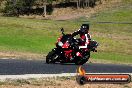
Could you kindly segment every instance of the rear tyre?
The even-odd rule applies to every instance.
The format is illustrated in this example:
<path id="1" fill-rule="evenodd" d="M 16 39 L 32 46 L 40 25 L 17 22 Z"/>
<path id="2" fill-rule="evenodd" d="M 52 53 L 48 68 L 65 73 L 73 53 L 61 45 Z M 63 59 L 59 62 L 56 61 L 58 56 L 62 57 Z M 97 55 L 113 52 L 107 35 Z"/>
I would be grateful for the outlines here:
<path id="1" fill-rule="evenodd" d="M 56 50 L 54 48 L 51 52 L 50 51 L 46 57 L 46 62 L 47 64 L 54 63 L 55 63 L 55 62 L 58 57 L 57 53 L 56 55 Z"/>
<path id="2" fill-rule="evenodd" d="M 84 64 L 89 60 L 90 56 L 90 52 L 86 52 L 88 53 L 85 53 L 83 58 L 81 57 L 77 57 L 77 60 L 75 62 L 76 65 L 83 65 Z"/>

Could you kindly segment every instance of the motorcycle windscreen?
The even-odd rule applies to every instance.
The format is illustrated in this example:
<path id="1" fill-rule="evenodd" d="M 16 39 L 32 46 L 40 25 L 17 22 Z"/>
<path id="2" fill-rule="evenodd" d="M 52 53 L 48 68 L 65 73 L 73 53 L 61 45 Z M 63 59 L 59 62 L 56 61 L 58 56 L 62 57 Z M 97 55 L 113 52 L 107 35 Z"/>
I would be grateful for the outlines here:
<path id="1" fill-rule="evenodd" d="M 68 42 L 68 38 L 69 39 L 71 35 L 68 34 L 63 36 L 62 37 L 60 41 L 64 44 L 67 40 Z"/>

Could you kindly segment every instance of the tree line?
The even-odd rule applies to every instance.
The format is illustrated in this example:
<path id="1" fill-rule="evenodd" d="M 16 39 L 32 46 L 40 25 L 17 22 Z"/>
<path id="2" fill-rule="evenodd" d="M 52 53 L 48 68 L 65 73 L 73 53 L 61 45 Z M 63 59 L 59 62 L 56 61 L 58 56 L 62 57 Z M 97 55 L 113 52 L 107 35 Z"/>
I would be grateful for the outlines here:
<path id="1" fill-rule="evenodd" d="M 101 0 L 0 0 L 0 10 L 4 15 L 9 16 L 17 16 L 27 14 L 27 15 L 32 14 L 37 14 L 41 15 L 46 16 L 46 14 L 51 14 L 53 10 L 54 7 L 58 5 L 63 6 L 70 5 L 75 7 L 76 8 L 94 7 L 97 4 L 94 4 L 98 1 L 100 1 L 101 4 Z"/>

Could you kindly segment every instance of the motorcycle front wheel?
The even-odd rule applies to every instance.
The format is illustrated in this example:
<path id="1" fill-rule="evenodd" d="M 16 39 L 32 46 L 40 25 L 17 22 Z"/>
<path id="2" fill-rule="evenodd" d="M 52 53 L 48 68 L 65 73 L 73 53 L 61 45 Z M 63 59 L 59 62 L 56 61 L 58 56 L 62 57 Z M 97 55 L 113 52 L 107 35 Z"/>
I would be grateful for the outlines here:
<path id="1" fill-rule="evenodd" d="M 54 63 L 55 63 L 58 57 L 57 52 L 56 54 L 56 49 L 53 49 L 51 52 L 50 51 L 46 57 L 46 62 L 47 64 Z"/>

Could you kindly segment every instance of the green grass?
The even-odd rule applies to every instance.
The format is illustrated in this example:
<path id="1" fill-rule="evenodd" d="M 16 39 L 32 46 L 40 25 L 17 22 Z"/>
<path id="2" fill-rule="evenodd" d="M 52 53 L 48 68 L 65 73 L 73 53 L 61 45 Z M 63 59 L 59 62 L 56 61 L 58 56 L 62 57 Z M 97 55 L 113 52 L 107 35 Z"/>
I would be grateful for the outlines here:
<path id="1" fill-rule="evenodd" d="M 0 29 L 1 31 L 0 39 L 1 43 L 0 41 L 1 50 L 10 50 L 21 51 L 36 52 L 40 53 L 41 51 L 43 52 L 47 52 L 45 51 L 49 48 L 53 48 L 52 45 L 53 47 L 53 42 L 55 42 L 55 38 L 47 35 L 52 35 L 49 31 L 41 30 L 24 29 L 20 28 L 16 27 L 18 28 L 6 28 L 4 27 Z M 44 48 L 47 47 L 47 49 Z"/>
<path id="2" fill-rule="evenodd" d="M 117 62 L 131 63 L 132 61 L 132 28 L 132 24 L 99 24 L 95 22 L 114 22 L 118 23 L 125 22 L 132 23 L 132 6 L 131 6 L 128 4 L 121 6 L 113 9 L 112 7 L 110 10 L 109 10 L 101 12 L 97 14 L 91 18 L 89 19 L 92 25 L 91 25 L 92 27 L 91 28 L 93 32 L 93 35 L 95 32 L 95 35 L 92 36 L 100 43 L 100 46 L 98 47 L 99 51 L 97 54 L 92 54 L 92 58 L 96 59 L 100 59 L 112 61 Z M 98 33 L 99 31 L 99 35 Z M 96 33 L 97 32 L 97 35 Z"/>
<path id="3" fill-rule="evenodd" d="M 92 38 L 96 40 L 101 44 L 98 48 L 98 52 L 97 54 L 95 53 L 91 55 L 92 58 L 97 59 L 109 60 L 117 62 L 119 61 L 125 63 L 132 63 L 132 28 L 132 24 L 99 24 L 95 22 L 101 21 L 105 22 L 103 21 L 109 22 L 107 21 L 116 22 L 132 22 L 132 6 L 128 4 L 127 4 L 120 7 L 110 9 L 96 14 L 92 17 L 91 18 L 87 18 L 83 17 L 78 19 L 66 21 L 61 21 L 45 20 L 29 19 L 10 17 L 0 17 L 0 50 L 1 52 L 5 51 L 9 51 L 24 52 L 24 53 L 29 52 L 34 53 L 47 54 L 51 49 L 55 47 L 54 43 L 58 40 L 57 39 L 61 34 L 59 29 L 63 26 L 66 32 L 66 33 L 70 33 L 78 29 L 83 22 L 80 21 L 86 19 L 90 24 L 90 31 L 92 35 Z"/>
<path id="4" fill-rule="evenodd" d="M 104 60 L 117 63 L 130 63 L 128 64 L 132 63 L 132 55 L 126 55 L 118 53 L 110 52 L 98 52 L 96 53 L 92 53 L 91 57 L 96 60 L 97 58 L 97 61 L 100 57 L 103 61 Z"/>
<path id="5" fill-rule="evenodd" d="M 132 6 L 128 5 L 125 5 L 120 7 L 114 8 L 112 8 L 106 11 L 98 13 L 99 14 L 95 14 L 95 16 L 89 19 L 91 23 L 100 22 L 108 22 L 123 23 L 132 23 Z M 107 33 L 119 33 L 125 35 L 131 35 L 132 30 L 130 30 L 132 26 L 132 24 L 116 24 L 112 23 L 114 24 L 99 24 L 93 25 L 93 28 L 97 28 L 93 30 L 96 31 Z"/>
<path id="6" fill-rule="evenodd" d="M 71 28 L 75 29 L 74 26 L 77 27 L 77 25 L 71 22 L 63 22 L 47 20 L 38 20 L 28 19 L 16 18 L 4 17 L 0 17 L 0 51 L 14 51 L 25 52 L 42 53 L 47 53 L 56 45 L 54 45 L 57 40 L 57 38 L 61 35 L 60 28 L 63 27 L 67 30 L 65 31 L 68 32 Z"/>

